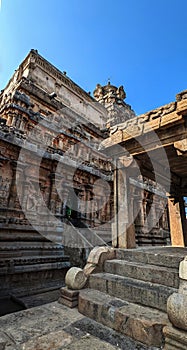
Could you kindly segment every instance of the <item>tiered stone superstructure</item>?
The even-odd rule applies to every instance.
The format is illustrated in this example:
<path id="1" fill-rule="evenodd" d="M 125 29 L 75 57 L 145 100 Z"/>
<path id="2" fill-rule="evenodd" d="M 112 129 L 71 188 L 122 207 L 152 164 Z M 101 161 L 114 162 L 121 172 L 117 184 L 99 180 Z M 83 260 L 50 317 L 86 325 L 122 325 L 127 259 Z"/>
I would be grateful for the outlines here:
<path id="1" fill-rule="evenodd" d="M 124 90 L 123 86 L 118 87 L 111 85 L 109 80 L 108 84 L 102 87 L 100 84 L 97 84 L 96 88 L 93 93 L 96 100 L 103 105 L 104 105 L 107 110 L 108 114 L 107 123 L 107 127 L 109 128 L 115 125 L 135 117 L 135 113 L 131 108 L 131 106 L 125 103 L 124 100 L 126 98 L 126 94 Z"/>
<path id="2" fill-rule="evenodd" d="M 108 181 L 112 193 L 111 172 L 111 165 L 106 156 L 97 150 L 97 145 L 108 135 L 105 126 L 107 118 L 106 110 L 89 95 L 69 79 L 66 74 L 61 72 L 40 56 L 36 50 L 32 50 L 16 71 L 6 87 L 1 93 L 0 98 L 0 181 L 1 185 L 0 194 L 0 232 L 1 296 L 9 294 L 19 295 L 56 288 L 63 284 L 64 274 L 70 265 L 69 259 L 64 252 L 64 245 L 67 249 L 66 253 L 70 254 L 72 263 L 77 261 L 75 257 L 75 249 L 72 255 L 72 248 L 77 248 L 81 258 L 80 264 L 84 262 L 86 251 L 81 253 L 86 241 L 76 227 L 80 226 L 88 231 L 87 236 L 92 233 L 89 229 L 103 224 L 95 241 L 91 239 L 85 248 L 89 248 L 96 244 L 111 240 L 110 227 L 110 221 L 112 210 L 112 198 L 106 199 L 102 210 L 105 193 L 101 185 L 94 186 L 95 180 Z M 71 223 L 71 232 L 63 239 L 63 222 Z M 95 199 L 93 204 L 92 198 L 95 193 Z M 85 207 L 90 203 L 90 208 Z"/>

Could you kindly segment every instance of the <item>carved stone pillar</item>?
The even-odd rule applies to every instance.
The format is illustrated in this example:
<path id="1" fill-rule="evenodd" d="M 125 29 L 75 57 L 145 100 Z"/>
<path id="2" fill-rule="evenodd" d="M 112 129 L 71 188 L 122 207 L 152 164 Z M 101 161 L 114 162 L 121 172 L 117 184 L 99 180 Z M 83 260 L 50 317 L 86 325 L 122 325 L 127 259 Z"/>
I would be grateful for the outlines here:
<path id="1" fill-rule="evenodd" d="M 109 199 L 106 205 L 106 222 L 109 222 L 111 218 L 111 208 L 110 199 Z"/>
<path id="2" fill-rule="evenodd" d="M 154 196 L 153 198 L 153 202 L 151 206 L 151 222 L 152 220 L 151 224 L 153 228 L 155 228 L 158 220 L 160 219 L 158 217 L 157 219 L 156 210 L 156 205 L 154 201 Z"/>
<path id="3" fill-rule="evenodd" d="M 129 201 L 129 195 L 130 191 L 129 180 L 128 167 L 132 162 L 133 160 L 129 161 L 128 157 L 123 157 L 116 161 L 116 168 L 114 172 L 114 222 L 112 225 L 112 243 L 113 247 L 126 248 L 132 248 L 136 247 L 135 236 L 135 229 L 133 221 L 131 215 L 133 208 L 131 208 Z"/>
<path id="4" fill-rule="evenodd" d="M 53 191 L 55 195 L 56 193 L 55 200 L 55 215 L 59 218 L 61 219 L 62 213 L 61 215 L 62 207 L 62 191 L 61 178 L 59 174 L 55 174 L 55 178 L 53 177 L 54 182 L 53 183 Z"/>
<path id="5" fill-rule="evenodd" d="M 23 131 L 25 130 L 26 119 L 23 117 L 21 117 L 20 129 Z"/>
<path id="6" fill-rule="evenodd" d="M 49 208 L 54 215 L 55 213 L 55 207 L 56 195 L 55 180 L 55 173 L 51 173 L 50 176 L 51 184 L 50 189 L 49 202 L 48 206 L 49 204 Z"/>
<path id="7" fill-rule="evenodd" d="M 14 113 L 13 116 L 12 121 L 12 125 L 10 126 L 14 126 L 12 127 L 16 126 L 17 118 L 17 114 Z"/>
<path id="8" fill-rule="evenodd" d="M 12 121 L 13 117 L 12 114 L 9 114 L 7 120 L 7 125 L 10 126 L 12 125 Z"/>
<path id="9" fill-rule="evenodd" d="M 180 207 L 179 202 L 176 202 L 174 198 L 168 198 L 169 219 L 170 223 L 170 228 L 171 240 L 172 246 L 180 246 L 184 247 L 184 240 L 183 229 L 182 224 Z"/>
<path id="10" fill-rule="evenodd" d="M 90 192 L 87 187 L 86 185 L 85 187 L 85 192 L 86 190 L 85 195 L 85 216 L 87 220 L 90 220 Z"/>
<path id="11" fill-rule="evenodd" d="M 69 192 L 68 188 L 65 187 L 62 192 L 62 202 L 63 200 L 62 209 L 62 218 L 65 218 L 66 216 L 66 211 L 67 203 Z"/>
<path id="12" fill-rule="evenodd" d="M 140 197 L 138 199 L 138 204 L 140 209 L 139 214 L 139 224 L 141 227 L 143 229 L 145 221 L 144 218 L 144 204 L 143 206 L 144 202 L 144 192 L 142 189 L 140 192 Z"/>
<path id="13" fill-rule="evenodd" d="M 23 208 L 23 209 L 27 211 L 28 207 L 28 201 L 29 193 L 30 183 L 28 178 L 26 178 L 24 179 L 23 188 L 23 194 L 21 204 Z"/>

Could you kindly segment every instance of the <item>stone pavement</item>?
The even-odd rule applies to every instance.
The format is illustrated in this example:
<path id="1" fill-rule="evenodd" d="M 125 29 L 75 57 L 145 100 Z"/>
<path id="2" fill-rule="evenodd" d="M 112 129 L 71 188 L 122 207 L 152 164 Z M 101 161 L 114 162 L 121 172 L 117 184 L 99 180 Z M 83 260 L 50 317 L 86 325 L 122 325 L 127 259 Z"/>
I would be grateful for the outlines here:
<path id="1" fill-rule="evenodd" d="M 77 309 L 71 309 L 57 302 L 51 303 L 4 316 L 0 318 L 0 350 L 59 350 L 63 349 L 76 350 L 113 350 L 117 349 L 128 350 L 155 350 L 158 348 L 147 348 L 143 345 L 132 340 L 117 333 L 111 329 L 104 326 L 80 314 Z"/>

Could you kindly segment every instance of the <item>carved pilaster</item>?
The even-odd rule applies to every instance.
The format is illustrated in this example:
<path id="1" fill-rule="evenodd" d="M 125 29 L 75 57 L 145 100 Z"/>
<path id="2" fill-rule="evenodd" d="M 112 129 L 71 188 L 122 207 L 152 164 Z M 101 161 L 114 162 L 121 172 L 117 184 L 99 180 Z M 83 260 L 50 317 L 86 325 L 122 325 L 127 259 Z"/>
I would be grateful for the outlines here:
<path id="1" fill-rule="evenodd" d="M 51 210 L 51 212 L 55 214 L 55 206 L 56 196 L 55 181 L 55 173 L 52 172 L 50 175 L 50 188 L 49 201 L 48 205 L 50 210 Z"/>
<path id="2" fill-rule="evenodd" d="M 11 163 L 12 169 L 12 181 L 11 183 L 9 196 L 8 203 L 8 207 L 11 208 L 20 208 L 19 200 L 17 195 L 16 180 L 16 174 L 18 178 L 18 175 L 15 173 L 19 172 L 19 168 L 17 168 L 17 163 L 16 161 L 12 161 Z"/>

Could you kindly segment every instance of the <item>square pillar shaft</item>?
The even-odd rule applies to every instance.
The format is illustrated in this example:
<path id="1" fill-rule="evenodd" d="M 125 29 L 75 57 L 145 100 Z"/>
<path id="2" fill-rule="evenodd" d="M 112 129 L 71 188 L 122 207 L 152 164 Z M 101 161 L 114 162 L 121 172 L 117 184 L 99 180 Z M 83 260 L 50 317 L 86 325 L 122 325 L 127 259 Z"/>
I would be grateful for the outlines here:
<path id="1" fill-rule="evenodd" d="M 129 187 L 129 180 L 128 169 L 124 167 L 117 161 L 116 168 L 114 175 L 114 214 L 115 212 L 114 222 L 112 225 L 112 243 L 113 247 L 124 248 L 136 248 L 135 233 L 135 229 L 133 221 L 133 208 L 130 207 L 132 202 L 129 197 L 130 192 Z"/>
<path id="2" fill-rule="evenodd" d="M 175 202 L 174 199 L 175 198 L 168 198 L 169 219 L 170 224 L 170 228 L 171 240 L 172 246 L 179 246 L 184 247 L 184 239 L 183 228 L 182 223 L 180 206 L 179 202 Z"/>

